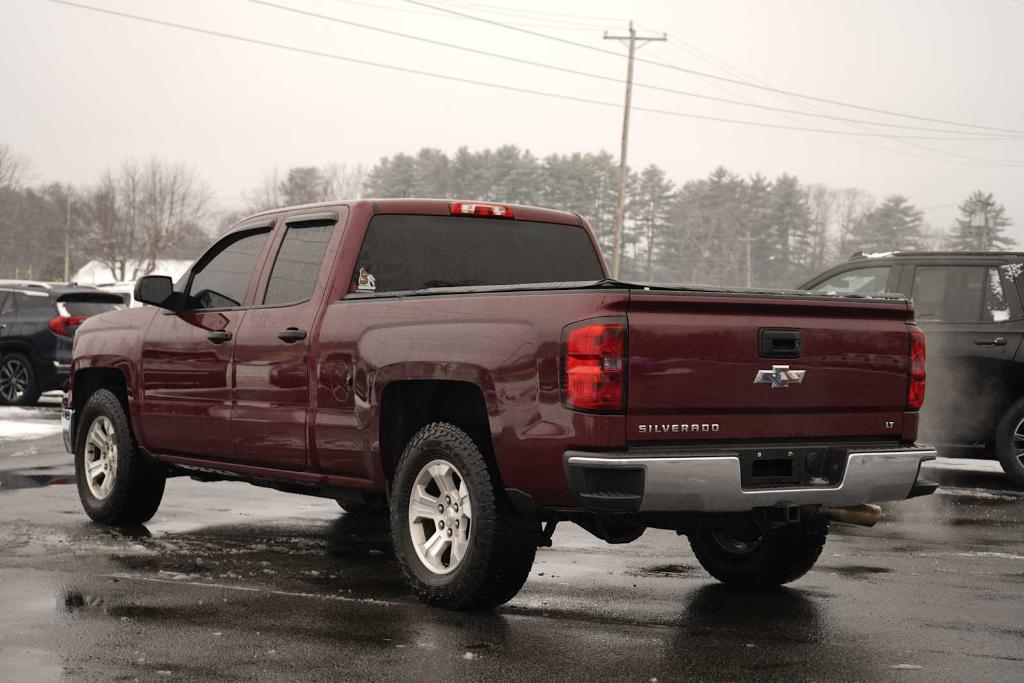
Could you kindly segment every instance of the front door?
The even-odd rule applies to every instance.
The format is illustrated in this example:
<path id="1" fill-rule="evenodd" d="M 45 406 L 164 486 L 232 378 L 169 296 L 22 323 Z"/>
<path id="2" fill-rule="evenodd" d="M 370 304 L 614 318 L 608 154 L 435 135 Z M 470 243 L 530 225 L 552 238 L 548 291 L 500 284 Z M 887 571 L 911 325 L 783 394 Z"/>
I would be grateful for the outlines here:
<path id="1" fill-rule="evenodd" d="M 191 270 L 185 290 L 186 309 L 182 312 L 158 311 L 145 336 L 142 351 L 142 430 L 147 447 L 158 453 L 210 459 L 234 460 L 234 449 L 230 434 L 232 395 L 232 360 L 236 337 L 247 312 L 245 308 L 256 279 L 255 274 L 268 246 L 272 225 L 234 232 L 215 244 Z"/>
<path id="2" fill-rule="evenodd" d="M 345 218 L 343 208 L 340 220 L 333 214 L 301 212 L 286 217 L 286 228 L 279 242 L 266 282 L 257 293 L 258 304 L 251 309 L 239 329 L 234 353 L 236 382 L 232 427 L 236 457 L 240 462 L 269 468 L 301 470 L 307 468 L 307 414 L 310 408 L 311 342 L 315 333 L 314 324 L 330 278 L 341 231 Z"/>
<path id="3" fill-rule="evenodd" d="M 1009 377 L 1006 371 L 1022 341 L 1021 306 L 1012 282 L 1007 279 L 998 262 L 960 263 L 917 263 L 913 270 L 912 294 L 917 322 L 925 333 L 927 349 L 927 390 L 922 414 L 921 439 L 935 443 L 966 445 L 988 441 L 1006 405 Z"/>

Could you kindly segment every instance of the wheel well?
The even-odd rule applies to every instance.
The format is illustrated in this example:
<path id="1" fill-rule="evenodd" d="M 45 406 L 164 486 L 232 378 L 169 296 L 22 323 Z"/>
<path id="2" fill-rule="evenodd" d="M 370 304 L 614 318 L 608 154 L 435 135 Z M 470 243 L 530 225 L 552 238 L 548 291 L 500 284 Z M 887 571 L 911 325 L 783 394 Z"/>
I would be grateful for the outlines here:
<path id="1" fill-rule="evenodd" d="M 405 446 L 415 433 L 431 422 L 442 421 L 451 423 L 467 432 L 493 467 L 494 463 L 493 447 L 484 396 L 480 388 L 469 382 L 449 380 L 403 380 L 390 383 L 385 389 L 382 397 L 379 435 L 382 467 L 389 482 Z"/>
<path id="2" fill-rule="evenodd" d="M 100 389 L 106 389 L 114 393 L 122 403 L 127 414 L 128 410 L 128 396 L 126 380 L 122 371 L 114 368 L 85 368 L 75 372 L 72 390 L 72 407 L 76 412 L 82 410 L 92 393 Z"/>

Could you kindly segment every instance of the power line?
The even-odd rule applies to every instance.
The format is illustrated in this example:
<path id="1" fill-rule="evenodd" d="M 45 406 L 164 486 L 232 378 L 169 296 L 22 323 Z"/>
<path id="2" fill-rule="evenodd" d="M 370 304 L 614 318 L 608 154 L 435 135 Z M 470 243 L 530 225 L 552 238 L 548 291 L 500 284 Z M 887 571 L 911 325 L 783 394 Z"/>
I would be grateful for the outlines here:
<path id="1" fill-rule="evenodd" d="M 697 47 L 680 39 L 673 39 L 669 43 L 686 50 L 700 58 L 717 64 L 729 71 L 741 77 L 755 82 L 761 85 L 769 85 L 763 81 L 718 59 Z M 898 138 L 894 141 L 905 146 L 948 157 L 979 163 L 1005 163 L 997 160 L 961 154 Z M 873 148 L 891 153 L 900 154 L 916 158 L 927 159 L 919 154 L 913 154 L 900 150 L 890 149 L 865 140 L 852 140 Z M 802 103 L 795 98 L 785 95 L 777 95 L 820 113 L 822 113 L 821 108 L 811 103 Z M 865 123 L 855 119 L 848 119 L 850 126 L 862 131 L 868 130 L 862 125 L 857 124 Z M 865 122 L 871 125 L 880 125 L 870 122 Z M 812 116 L 815 114 L 806 114 Z"/>
<path id="2" fill-rule="evenodd" d="M 403 38 L 428 44 L 509 61 L 554 71 L 621 84 L 626 81 L 615 77 L 532 60 L 415 35 L 312 11 L 279 4 L 265 0 L 247 0 L 252 3 L 313 18 Z M 845 122 L 854 122 L 883 127 L 958 135 L 966 135 L 965 131 L 901 124 L 877 122 L 819 113 L 808 112 L 698 93 L 650 84 L 635 82 L 633 86 L 673 94 L 771 111 Z M 979 141 L 1024 140 L 1018 136 L 1002 136 L 974 133 Z"/>
<path id="3" fill-rule="evenodd" d="M 581 19 L 611 21 L 617 22 L 626 21 L 621 17 L 586 15 L 581 15 L 523 8 L 517 8 L 506 6 L 483 3 L 467 2 L 463 2 L 456 0 L 441 0 L 443 4 L 477 8 L 483 11 L 491 10 L 496 11 L 500 10 L 506 12 L 514 13 L 542 15 L 572 19 Z"/>
<path id="4" fill-rule="evenodd" d="M 497 89 L 507 92 L 516 92 L 607 107 L 620 108 L 619 103 L 533 89 L 473 79 L 350 57 L 207 29 L 78 3 L 67 0 L 47 0 L 54 3 L 94 12 L 205 35 L 297 53 L 417 75 Z M 636 110 L 684 118 L 786 130 L 821 133 L 832 133 L 841 132 L 846 135 L 901 139 L 936 139 L 931 136 L 905 136 L 877 133 L 858 133 L 815 128 L 809 128 L 708 116 L 647 107 L 634 107 Z M 1024 168 L 1024 164 L 1006 163 L 989 164 Z M 941 140 L 951 140 L 947 136 Z"/>
<path id="5" fill-rule="evenodd" d="M 801 98 L 818 102 L 886 115 L 923 121 L 1006 133 L 1023 134 L 1024 130 L 1003 128 L 959 122 L 903 113 L 860 105 L 801 93 L 703 72 L 676 65 L 663 63 L 637 57 L 637 61 L 681 72 L 731 83 L 738 85 Z M 456 10 L 438 6 L 419 0 L 402 0 L 407 3 L 490 24 L 546 39 L 604 54 L 621 57 L 618 53 L 591 45 L 507 24 L 493 19 L 472 15 Z"/>

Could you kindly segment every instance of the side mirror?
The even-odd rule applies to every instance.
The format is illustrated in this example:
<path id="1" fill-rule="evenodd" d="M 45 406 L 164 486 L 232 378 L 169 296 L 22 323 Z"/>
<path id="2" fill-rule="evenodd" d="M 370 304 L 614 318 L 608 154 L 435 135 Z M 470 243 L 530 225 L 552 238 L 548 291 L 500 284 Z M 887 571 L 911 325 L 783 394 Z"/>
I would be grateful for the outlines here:
<path id="1" fill-rule="evenodd" d="M 173 288 L 173 283 L 170 277 L 159 275 L 151 275 L 140 278 L 135 285 L 134 296 L 136 301 L 168 309 L 173 311 L 177 309 Z"/>

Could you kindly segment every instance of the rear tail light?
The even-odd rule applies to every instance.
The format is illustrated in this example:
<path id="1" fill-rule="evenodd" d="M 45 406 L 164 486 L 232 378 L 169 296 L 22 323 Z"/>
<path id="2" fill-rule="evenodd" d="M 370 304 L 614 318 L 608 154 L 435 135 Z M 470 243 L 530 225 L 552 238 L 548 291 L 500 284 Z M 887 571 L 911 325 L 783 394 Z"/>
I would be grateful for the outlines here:
<path id="1" fill-rule="evenodd" d="M 627 350 L 627 327 L 624 318 L 581 321 L 564 329 L 562 339 L 562 402 L 568 408 L 597 412 L 622 412 L 625 406 Z"/>
<path id="2" fill-rule="evenodd" d="M 50 320 L 48 324 L 50 329 L 55 333 L 61 336 L 69 337 L 73 336 L 74 332 L 71 328 L 76 327 L 86 320 L 86 316 L 56 316 Z"/>
<path id="3" fill-rule="evenodd" d="M 450 208 L 451 215 L 466 215 L 483 216 L 499 218 L 514 218 L 513 212 L 510 206 L 499 204 L 457 201 L 451 203 Z"/>
<path id="4" fill-rule="evenodd" d="M 920 410 L 923 404 L 925 396 L 926 375 L 925 371 L 926 357 L 925 337 L 922 331 L 913 326 L 909 331 L 910 343 L 908 375 L 907 408 L 911 410 Z"/>

